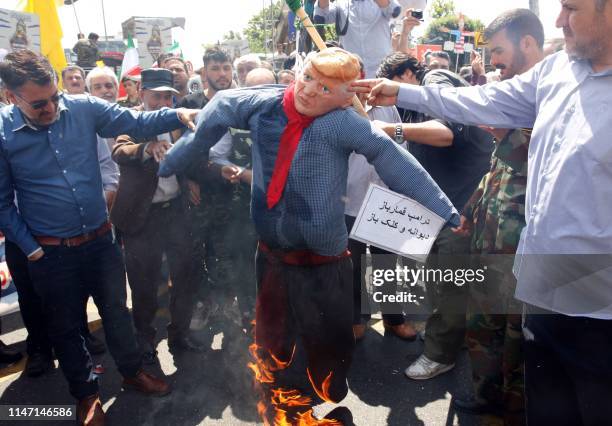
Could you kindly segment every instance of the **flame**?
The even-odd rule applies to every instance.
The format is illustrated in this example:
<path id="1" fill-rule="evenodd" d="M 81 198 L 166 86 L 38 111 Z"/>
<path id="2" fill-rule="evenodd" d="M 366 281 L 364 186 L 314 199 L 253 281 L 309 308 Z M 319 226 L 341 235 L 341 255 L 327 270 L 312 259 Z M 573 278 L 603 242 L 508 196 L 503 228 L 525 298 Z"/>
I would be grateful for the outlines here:
<path id="1" fill-rule="evenodd" d="M 331 397 L 329 393 L 329 389 L 331 385 L 331 379 L 333 374 L 333 370 L 329 373 L 321 384 L 320 388 L 316 385 L 308 368 L 307 370 L 308 378 L 313 388 L 318 396 L 323 400 L 327 402 L 336 402 Z"/>
<path id="2" fill-rule="evenodd" d="M 256 380 L 261 383 L 274 383 L 274 377 L 273 372 L 286 369 L 292 362 L 296 347 L 293 346 L 291 357 L 288 361 L 283 361 L 278 358 L 272 353 L 268 351 L 269 356 L 265 359 L 258 354 L 262 349 L 256 344 L 254 343 L 249 346 L 249 351 L 255 362 L 250 362 L 246 365 L 254 372 Z"/>
<path id="3" fill-rule="evenodd" d="M 302 396 L 298 390 L 294 389 L 287 390 L 280 388 L 271 390 L 273 395 L 271 399 L 272 404 L 276 406 L 280 405 L 284 405 L 288 407 L 305 406 L 309 406 L 312 402 L 310 398 L 306 396 Z"/>
<path id="4" fill-rule="evenodd" d="M 255 380 L 260 384 L 265 385 L 262 389 L 268 388 L 269 399 L 264 397 L 257 405 L 257 411 L 266 426 L 342 426 L 339 421 L 332 419 L 325 419 L 319 420 L 315 418 L 311 407 L 312 401 L 310 397 L 302 395 L 298 389 L 269 388 L 275 382 L 274 373 L 287 368 L 292 362 L 296 349 L 294 344 L 291 355 L 288 361 L 281 360 L 271 352 L 254 343 L 249 346 L 249 351 L 254 361 L 246 365 L 253 371 Z M 309 371 L 307 371 L 310 381 L 318 396 L 327 401 L 331 401 L 329 395 L 332 373 L 328 375 L 321 385 L 321 390 L 314 384 Z"/>

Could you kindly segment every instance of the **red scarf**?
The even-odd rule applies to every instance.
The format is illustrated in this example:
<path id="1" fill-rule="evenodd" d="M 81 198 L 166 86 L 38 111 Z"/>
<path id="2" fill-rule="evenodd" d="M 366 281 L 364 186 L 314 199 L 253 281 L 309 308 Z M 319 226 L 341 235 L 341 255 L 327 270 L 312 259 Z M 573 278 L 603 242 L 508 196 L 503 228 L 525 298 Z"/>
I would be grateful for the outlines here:
<path id="1" fill-rule="evenodd" d="M 283 102 L 283 109 L 288 119 L 288 123 L 282 134 L 272 176 L 267 191 L 267 205 L 270 210 L 276 205 L 282 196 L 292 161 L 296 151 L 303 132 L 312 122 L 315 118 L 302 115 L 296 110 L 294 100 L 294 85 L 293 83 L 287 87 L 284 93 Z"/>

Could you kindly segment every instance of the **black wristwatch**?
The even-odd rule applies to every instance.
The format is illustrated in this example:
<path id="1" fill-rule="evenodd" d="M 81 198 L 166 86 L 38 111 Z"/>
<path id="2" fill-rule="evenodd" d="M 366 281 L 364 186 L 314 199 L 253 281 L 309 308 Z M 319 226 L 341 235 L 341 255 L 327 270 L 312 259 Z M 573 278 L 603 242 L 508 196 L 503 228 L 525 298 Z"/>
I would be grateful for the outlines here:
<path id="1" fill-rule="evenodd" d="M 395 128 L 394 141 L 399 144 L 402 144 L 404 141 L 403 131 L 403 127 L 401 123 L 397 124 L 396 124 Z"/>

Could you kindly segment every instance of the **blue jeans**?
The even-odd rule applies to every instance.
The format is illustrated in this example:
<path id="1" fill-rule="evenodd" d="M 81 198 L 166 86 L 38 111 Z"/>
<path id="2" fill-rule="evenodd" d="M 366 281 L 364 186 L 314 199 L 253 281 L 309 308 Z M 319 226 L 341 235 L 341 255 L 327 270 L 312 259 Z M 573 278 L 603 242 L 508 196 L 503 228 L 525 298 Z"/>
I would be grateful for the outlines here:
<path id="1" fill-rule="evenodd" d="M 126 288 L 125 271 L 122 256 L 111 232 L 105 235 L 77 247 L 57 246 L 42 246 L 45 253 L 40 260 L 28 263 L 29 270 L 35 290 L 42 300 L 43 309 L 50 339 L 62 370 L 69 383 L 70 393 L 79 400 L 98 392 L 97 379 L 92 370 L 93 364 L 92 359 L 85 345 L 80 329 L 82 318 L 83 293 L 91 294 L 101 316 L 109 350 L 123 376 L 132 377 L 136 375 L 141 366 L 141 355 L 136 342 L 132 326 L 131 317 L 126 305 Z"/>

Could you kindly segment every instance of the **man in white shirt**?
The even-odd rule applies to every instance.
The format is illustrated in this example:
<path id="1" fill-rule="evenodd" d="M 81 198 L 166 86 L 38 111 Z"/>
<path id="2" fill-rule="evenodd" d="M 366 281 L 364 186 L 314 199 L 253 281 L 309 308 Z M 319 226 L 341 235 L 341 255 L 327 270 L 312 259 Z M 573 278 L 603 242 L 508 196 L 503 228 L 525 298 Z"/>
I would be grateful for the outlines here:
<path id="1" fill-rule="evenodd" d="M 373 78 L 382 59 L 392 51 L 390 20 L 399 16 L 402 8 L 396 0 L 355 0 L 339 1 L 330 5 L 329 0 L 318 0 L 313 15 L 322 17 L 326 24 L 336 23 L 340 43 L 344 49 L 360 56 L 363 61 L 367 78 Z"/>
<path id="2" fill-rule="evenodd" d="M 525 380 L 527 399 L 527 419 L 529 424 L 575 425 L 579 424 L 598 425 L 609 423 L 612 416 L 612 369 L 610 361 L 612 350 L 612 297 L 611 284 L 612 222 L 609 212 L 612 195 L 612 147 L 609 142 L 612 120 L 609 109 L 612 104 L 612 4 L 611 0 L 561 0 L 561 11 L 555 24 L 564 31 L 566 49 L 546 58 L 524 74 L 495 84 L 455 89 L 407 86 L 387 81 L 354 84 L 358 91 L 368 85 L 371 89 L 368 101 L 377 105 L 396 104 L 448 119 L 459 118 L 470 124 L 482 124 L 499 128 L 533 127 L 528 157 L 528 174 L 525 213 L 526 225 L 521 234 L 514 269 L 517 280 L 516 298 L 528 304 L 523 331 L 525 339 Z"/>

